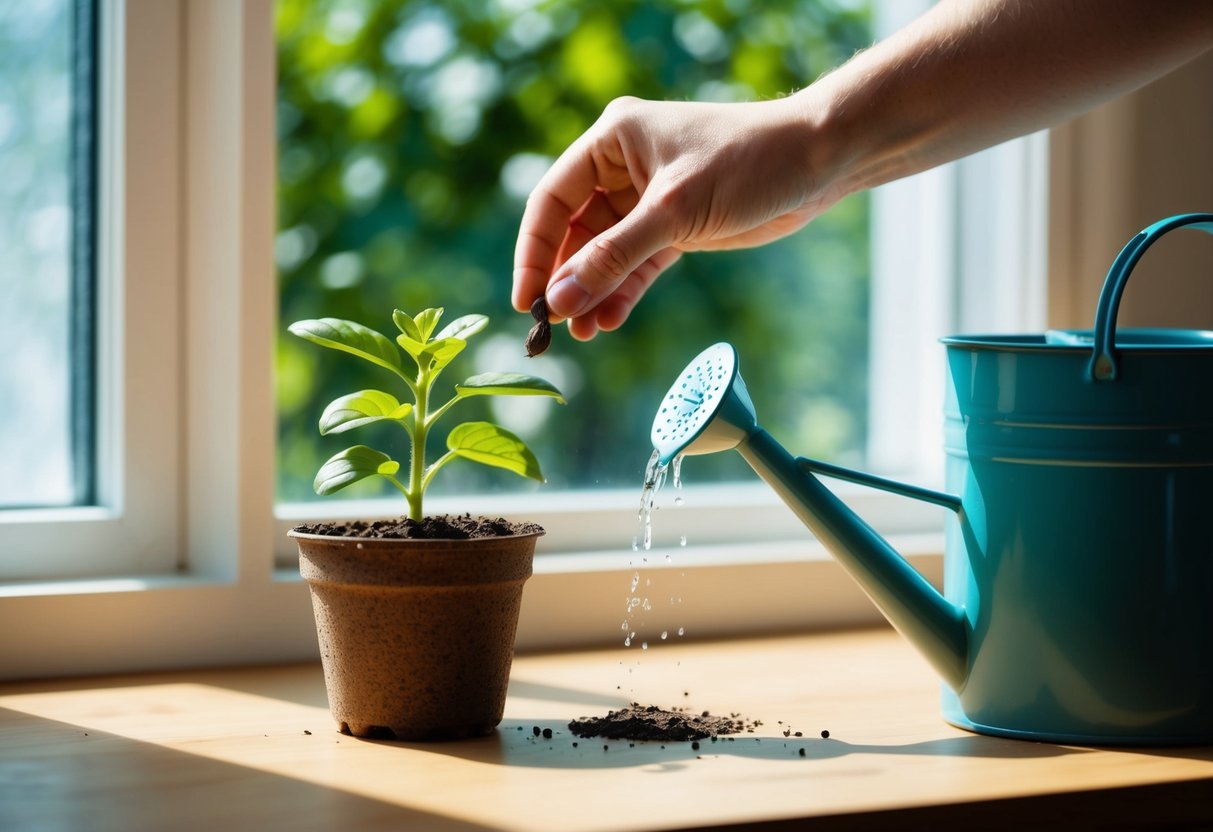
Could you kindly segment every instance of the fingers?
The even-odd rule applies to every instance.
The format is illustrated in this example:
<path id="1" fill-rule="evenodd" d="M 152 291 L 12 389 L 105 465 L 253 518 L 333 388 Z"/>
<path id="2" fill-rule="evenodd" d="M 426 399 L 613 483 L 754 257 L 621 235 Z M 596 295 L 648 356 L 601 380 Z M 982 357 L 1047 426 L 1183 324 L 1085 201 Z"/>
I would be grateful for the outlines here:
<path id="1" fill-rule="evenodd" d="M 634 190 L 630 188 L 621 192 L 608 192 L 598 187 L 586 203 L 571 219 L 565 236 L 555 258 L 557 268 L 566 262 L 599 234 L 617 223 L 636 203 L 638 198 Z M 556 322 L 563 320 L 563 316 L 555 315 Z"/>
<path id="2" fill-rule="evenodd" d="M 605 300 L 595 309 L 597 326 L 603 331 L 614 331 L 622 325 L 647 291 L 656 281 L 658 277 L 677 261 L 683 255 L 679 249 L 670 248 L 659 252 L 647 260 L 635 271 Z"/>
<path id="3" fill-rule="evenodd" d="M 629 173 L 619 150 L 616 138 L 608 126 L 600 130 L 586 133 L 563 153 L 542 178 L 528 199 L 521 222 L 515 252 L 512 303 L 519 312 L 527 311 L 532 301 L 543 293 L 554 271 L 561 262 L 559 257 L 573 219 L 603 190 L 627 190 L 630 186 Z"/>
<path id="4" fill-rule="evenodd" d="M 626 278 L 657 253 L 672 246 L 673 241 L 663 212 L 651 210 L 643 197 L 631 212 L 624 216 L 614 225 L 595 236 L 558 268 L 546 292 L 549 307 L 557 315 L 568 318 L 578 317 L 590 311 L 620 286 Z"/>
<path id="5" fill-rule="evenodd" d="M 568 325 L 571 336 L 579 340 L 589 340 L 600 331 L 612 331 L 621 327 L 645 293 L 661 274 L 678 260 L 682 253 L 677 249 L 670 248 L 662 251 L 647 260 L 624 280 L 614 292 L 588 313 L 570 320 Z"/>
<path id="6" fill-rule="evenodd" d="M 537 187 L 528 200 L 515 247 L 512 301 L 514 308 L 520 312 L 528 311 L 533 300 L 543 294 L 554 267 L 574 211 L 551 194 Z"/>
<path id="7" fill-rule="evenodd" d="M 646 289 L 677 257 L 668 211 L 659 210 L 660 199 L 643 200 L 641 194 L 651 182 L 651 166 L 636 149 L 646 144 L 627 137 L 638 103 L 630 98 L 613 102 L 599 122 L 568 149 L 544 176 L 527 201 L 515 251 L 512 303 L 518 311 L 527 311 L 536 297 L 545 294 L 553 321 L 573 317 L 569 330 L 577 337 L 591 338 L 599 329 L 613 329 L 621 325 Z M 593 311 L 616 292 L 623 292 L 599 313 Z"/>

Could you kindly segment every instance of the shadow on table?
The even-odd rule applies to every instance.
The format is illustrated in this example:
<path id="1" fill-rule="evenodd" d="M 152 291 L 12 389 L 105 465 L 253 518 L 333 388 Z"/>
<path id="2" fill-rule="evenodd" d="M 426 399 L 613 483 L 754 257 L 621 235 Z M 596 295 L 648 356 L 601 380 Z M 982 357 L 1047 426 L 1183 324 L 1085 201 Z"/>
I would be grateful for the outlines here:
<path id="1" fill-rule="evenodd" d="M 0 829 L 147 832 L 164 830 L 285 829 L 293 830 L 390 828 L 461 832 L 481 832 L 488 827 L 360 796 L 349 792 L 13 710 L 0 707 Z"/>
<path id="2" fill-rule="evenodd" d="M 629 767 L 644 768 L 646 772 L 678 771 L 702 758 L 727 756 L 801 763 L 863 755 L 899 755 L 1013 759 L 1041 759 L 1086 753 L 1088 749 L 971 735 L 903 744 L 857 744 L 841 738 L 788 737 L 746 733 L 696 741 L 643 741 L 588 739 L 575 736 L 564 721 L 506 719 L 490 737 L 446 743 L 395 743 L 386 739 L 365 741 L 402 746 L 486 764 L 561 769 L 615 769 Z"/>

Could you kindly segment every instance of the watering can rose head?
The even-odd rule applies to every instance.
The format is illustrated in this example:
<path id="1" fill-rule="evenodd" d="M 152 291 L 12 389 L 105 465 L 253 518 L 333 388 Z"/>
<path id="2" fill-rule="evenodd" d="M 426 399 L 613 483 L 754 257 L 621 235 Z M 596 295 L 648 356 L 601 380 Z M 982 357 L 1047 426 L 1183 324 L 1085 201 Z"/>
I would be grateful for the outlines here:
<path id="1" fill-rule="evenodd" d="M 487 327 L 488 317 L 469 313 L 452 321 L 434 334 L 444 309 L 432 307 L 412 316 L 395 309 L 392 318 L 399 332 L 394 342 L 379 332 L 352 321 L 330 318 L 297 321 L 289 326 L 290 333 L 321 346 L 352 354 L 393 374 L 412 400 L 401 401 L 394 394 L 375 389 L 361 390 L 338 397 L 326 407 L 318 423 L 321 435 L 341 433 L 374 423 L 391 422 L 402 428 L 410 441 L 410 458 L 407 472 L 401 477 L 402 464 L 384 453 L 364 445 L 354 445 L 334 455 L 321 466 L 313 485 L 318 495 L 328 495 L 370 476 L 382 476 L 405 495 L 410 519 L 422 520 L 424 494 L 441 468 L 458 457 L 544 481 L 536 456 L 516 434 L 487 421 L 467 421 L 454 426 L 446 437 L 447 452 L 427 465 L 425 457 L 426 440 L 435 423 L 457 404 L 469 397 L 491 395 L 540 395 L 566 402 L 558 389 L 541 377 L 509 373 L 480 373 L 454 386 L 454 395 L 435 406 L 434 387 L 441 373 L 466 346 L 469 338 Z"/>

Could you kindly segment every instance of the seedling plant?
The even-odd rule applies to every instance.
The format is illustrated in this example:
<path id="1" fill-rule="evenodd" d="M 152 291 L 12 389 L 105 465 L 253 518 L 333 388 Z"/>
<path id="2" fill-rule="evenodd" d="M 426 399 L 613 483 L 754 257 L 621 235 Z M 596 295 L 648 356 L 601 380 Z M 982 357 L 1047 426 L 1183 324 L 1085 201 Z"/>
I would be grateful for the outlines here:
<path id="1" fill-rule="evenodd" d="M 361 390 L 338 397 L 326 407 L 318 423 L 321 435 L 342 433 L 371 424 L 391 422 L 399 425 L 409 437 L 410 459 L 404 483 L 400 479 L 401 464 L 385 453 L 364 445 L 355 445 L 338 452 L 322 465 L 312 486 L 318 495 L 329 495 L 370 476 L 382 476 L 406 496 L 409 518 L 419 521 L 424 517 L 423 499 L 437 472 L 454 459 L 463 458 L 543 482 L 543 475 L 535 455 L 517 435 L 489 421 L 469 421 L 458 424 L 446 436 L 447 451 L 428 465 L 426 459 L 426 441 L 436 422 L 460 401 L 480 395 L 541 395 L 565 402 L 559 390 L 545 379 L 517 373 L 480 373 L 455 385 L 453 396 L 435 407 L 434 387 L 442 371 L 467 347 L 468 339 L 488 326 L 488 317 L 474 313 L 457 318 L 434 334 L 444 309 L 431 307 L 413 316 L 396 309 L 391 316 L 399 332 L 394 343 L 385 335 L 353 321 L 331 318 L 298 321 L 289 326 L 290 333 L 321 346 L 351 354 L 393 373 L 410 395 L 411 401 L 401 401 L 391 393 L 376 389 Z"/>

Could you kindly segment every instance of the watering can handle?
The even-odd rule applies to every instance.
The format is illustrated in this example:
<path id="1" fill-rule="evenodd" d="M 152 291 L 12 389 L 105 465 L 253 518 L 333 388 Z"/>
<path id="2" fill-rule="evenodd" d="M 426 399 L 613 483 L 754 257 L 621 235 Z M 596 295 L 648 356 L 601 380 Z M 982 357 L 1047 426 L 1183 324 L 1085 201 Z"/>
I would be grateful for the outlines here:
<path id="1" fill-rule="evenodd" d="M 1107 275 L 1098 301 L 1094 330 L 1094 352 L 1088 368 L 1089 377 L 1094 381 L 1112 381 L 1117 377 L 1118 367 L 1114 349 L 1116 321 L 1120 301 L 1129 275 L 1147 248 L 1164 235 L 1175 229 L 1188 226 L 1213 234 L 1213 213 L 1190 213 L 1169 217 L 1154 223 L 1138 233 L 1120 251 Z"/>

